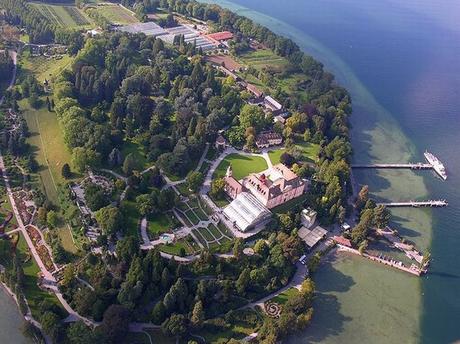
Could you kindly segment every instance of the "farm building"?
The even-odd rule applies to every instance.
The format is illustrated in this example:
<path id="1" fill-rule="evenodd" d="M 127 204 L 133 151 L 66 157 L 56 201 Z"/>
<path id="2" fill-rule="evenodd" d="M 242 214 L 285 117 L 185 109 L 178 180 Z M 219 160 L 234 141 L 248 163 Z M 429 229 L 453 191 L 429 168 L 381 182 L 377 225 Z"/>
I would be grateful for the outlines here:
<path id="1" fill-rule="evenodd" d="M 213 40 L 221 42 L 221 41 L 225 41 L 229 40 L 233 38 L 233 33 L 232 33 L 228 31 L 222 31 L 224 32 L 220 32 L 209 34 L 205 37 L 207 37 Z"/>
<path id="2" fill-rule="evenodd" d="M 171 36 L 174 40 L 174 36 L 183 35 L 186 43 L 196 44 L 196 48 L 200 48 L 204 51 L 211 50 L 217 48 L 218 44 L 212 40 L 209 39 L 205 36 L 200 35 L 200 33 L 191 27 L 186 25 L 178 25 L 180 26 L 165 29 L 169 35 L 160 37 L 163 41 L 163 37 L 168 37 L 167 42 L 168 40 L 168 44 Z"/>
<path id="3" fill-rule="evenodd" d="M 119 27 L 115 28 L 115 30 L 134 34 L 137 33 L 143 33 L 148 36 L 152 36 L 157 37 L 167 35 L 168 33 L 167 31 L 155 23 L 153 22 L 147 22 L 143 23 L 137 23 Z"/>
<path id="4" fill-rule="evenodd" d="M 273 111 L 272 112 L 281 110 L 283 107 L 280 103 L 270 96 L 266 96 L 264 99 L 264 105 L 269 111 Z"/>

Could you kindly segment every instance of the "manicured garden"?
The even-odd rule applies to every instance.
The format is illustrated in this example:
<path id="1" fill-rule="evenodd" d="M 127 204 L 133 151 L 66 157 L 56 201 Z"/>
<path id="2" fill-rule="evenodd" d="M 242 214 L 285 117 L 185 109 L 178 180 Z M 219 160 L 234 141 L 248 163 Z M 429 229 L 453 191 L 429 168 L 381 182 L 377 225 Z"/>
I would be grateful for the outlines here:
<path id="1" fill-rule="evenodd" d="M 214 173 L 213 178 L 220 178 L 225 176 L 228 166 L 231 165 L 233 172 L 234 178 L 238 180 L 243 178 L 247 176 L 252 173 L 260 172 L 268 168 L 267 164 L 264 158 L 257 156 L 250 156 L 233 153 L 227 156 L 219 165 L 216 169 Z"/>
<path id="2" fill-rule="evenodd" d="M 173 220 L 171 217 L 175 216 L 170 213 L 163 213 L 152 216 L 148 219 L 148 225 L 147 230 L 149 235 L 154 238 L 158 237 L 159 234 L 165 233 L 170 231 L 173 226 Z"/>
<path id="3" fill-rule="evenodd" d="M 16 249 L 19 251 L 22 261 L 26 261 L 23 264 L 23 268 L 25 277 L 24 284 L 24 293 L 32 312 L 32 316 L 36 317 L 40 314 L 40 310 L 39 305 L 42 301 L 46 300 L 59 306 L 61 305 L 55 295 L 42 290 L 37 286 L 37 275 L 40 270 L 37 264 L 34 259 L 30 256 L 28 247 L 24 237 L 21 235 Z M 27 257 L 31 257 L 28 260 Z"/>

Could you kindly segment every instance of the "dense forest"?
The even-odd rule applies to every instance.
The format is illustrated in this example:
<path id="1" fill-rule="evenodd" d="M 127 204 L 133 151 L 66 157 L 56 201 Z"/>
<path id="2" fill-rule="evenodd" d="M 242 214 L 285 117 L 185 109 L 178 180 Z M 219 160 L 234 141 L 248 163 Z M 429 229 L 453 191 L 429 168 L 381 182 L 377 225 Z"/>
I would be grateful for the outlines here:
<path id="1" fill-rule="evenodd" d="M 11 78 L 11 74 L 14 67 L 13 61 L 6 50 L 1 52 L 0 53 L 0 82 L 9 82 Z"/>

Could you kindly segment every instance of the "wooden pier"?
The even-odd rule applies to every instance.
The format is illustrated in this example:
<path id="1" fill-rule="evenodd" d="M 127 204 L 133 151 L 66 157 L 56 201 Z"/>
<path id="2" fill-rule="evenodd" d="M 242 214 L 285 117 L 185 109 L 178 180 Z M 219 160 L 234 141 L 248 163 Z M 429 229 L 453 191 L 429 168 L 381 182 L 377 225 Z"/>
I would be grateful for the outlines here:
<path id="1" fill-rule="evenodd" d="M 426 201 L 416 201 L 394 202 L 390 202 L 384 203 L 386 202 L 376 203 L 379 205 L 383 205 L 387 207 L 412 207 L 416 208 L 423 207 L 444 207 L 448 206 L 448 202 L 445 200 L 428 200 Z"/>
<path id="2" fill-rule="evenodd" d="M 409 267 L 406 266 L 401 262 L 382 255 L 379 256 L 371 255 L 367 253 L 361 253 L 357 250 L 340 244 L 337 244 L 339 251 L 348 252 L 368 259 L 375 262 L 383 264 L 411 274 L 416 276 L 420 276 L 428 271 L 419 267 L 415 264 L 413 264 Z"/>
<path id="3" fill-rule="evenodd" d="M 422 170 L 426 170 L 433 169 L 433 165 L 426 163 L 406 163 L 402 164 L 352 164 L 351 167 L 357 169 L 401 169 Z"/>

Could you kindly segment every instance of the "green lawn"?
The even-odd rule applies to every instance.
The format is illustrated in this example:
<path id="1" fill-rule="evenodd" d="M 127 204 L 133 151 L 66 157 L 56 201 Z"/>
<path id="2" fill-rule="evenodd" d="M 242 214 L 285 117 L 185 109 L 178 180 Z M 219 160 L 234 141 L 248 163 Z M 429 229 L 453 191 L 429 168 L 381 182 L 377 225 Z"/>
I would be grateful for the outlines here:
<path id="1" fill-rule="evenodd" d="M 89 26 L 91 23 L 91 21 L 87 15 L 82 11 L 75 6 L 70 5 L 52 4 L 54 5 L 49 4 L 39 3 L 32 2 L 31 4 L 35 7 L 46 17 L 51 20 L 53 24 L 57 25 L 64 28 L 80 27 Z"/>
<path id="2" fill-rule="evenodd" d="M 283 148 L 281 148 L 279 149 L 273 150 L 268 152 L 268 154 L 273 165 L 278 164 L 280 163 L 280 158 L 283 153 L 287 151 Z"/>
<path id="3" fill-rule="evenodd" d="M 167 232 L 171 230 L 172 222 L 171 215 L 172 217 L 171 213 L 164 213 L 153 216 L 152 218 L 148 219 L 148 226 L 147 230 L 151 237 L 157 238 L 159 234 Z"/>
<path id="4" fill-rule="evenodd" d="M 207 162 L 203 162 L 201 166 L 199 171 L 205 176 L 208 171 L 210 167 L 210 164 Z"/>
<path id="5" fill-rule="evenodd" d="M 42 82 L 46 79 L 49 80 L 58 75 L 66 68 L 70 66 L 74 59 L 68 55 L 63 55 L 62 59 L 47 59 L 45 56 L 31 57 L 28 51 L 25 51 L 20 57 L 21 74 L 29 73 L 35 76 L 38 81 Z"/>
<path id="6" fill-rule="evenodd" d="M 219 165 L 216 170 L 212 179 L 224 177 L 228 167 L 231 164 L 233 171 L 233 176 L 238 180 L 243 178 L 247 176 L 251 173 L 255 173 L 260 172 L 268 168 L 266 161 L 262 157 L 256 156 L 249 156 L 238 154 L 233 153 L 228 155 Z"/>
<path id="7" fill-rule="evenodd" d="M 219 238 L 223 235 L 222 234 L 216 226 L 212 224 L 211 223 L 208 227 L 208 230 L 215 236 L 213 237 Z"/>
<path id="8" fill-rule="evenodd" d="M 187 218 L 183 212 L 179 211 L 178 212 L 179 216 L 183 221 L 186 225 L 190 227 L 194 225 L 187 219 Z"/>
<path id="9" fill-rule="evenodd" d="M 298 294 L 299 293 L 298 289 L 294 288 L 292 288 L 285 290 L 285 291 L 271 299 L 270 301 L 275 302 L 279 304 L 285 304 L 288 300 L 290 298 Z"/>
<path id="10" fill-rule="evenodd" d="M 321 147 L 317 144 L 312 143 L 308 142 L 303 142 L 301 143 L 297 143 L 295 146 L 301 151 L 303 156 L 306 161 L 315 162 L 317 161 L 320 148 Z"/>
<path id="11" fill-rule="evenodd" d="M 129 154 L 133 154 L 133 155 L 136 160 L 139 169 L 142 171 L 149 167 L 150 165 L 148 162 L 144 152 L 144 147 L 140 144 L 133 141 L 125 141 L 122 148 L 121 153 L 123 157 L 125 157 Z"/>
<path id="12" fill-rule="evenodd" d="M 257 331 L 262 322 L 262 316 L 252 309 L 247 309 L 243 310 L 236 310 L 230 323 L 223 321 L 215 321 L 218 319 L 210 319 L 206 321 L 203 329 L 198 333 L 204 337 L 207 343 L 227 343 L 230 339 L 239 340 Z"/>
<path id="13" fill-rule="evenodd" d="M 258 50 L 252 50 L 240 56 L 239 55 L 239 60 L 243 63 L 241 64 L 249 65 L 259 70 L 261 70 L 269 66 L 271 67 L 275 67 L 279 70 L 283 70 L 289 63 L 286 59 L 275 54 L 272 50 L 268 49 L 260 49 Z"/>
<path id="14" fill-rule="evenodd" d="M 307 142 L 300 142 L 295 145 L 296 149 L 300 152 L 302 156 L 302 160 L 310 162 L 316 162 L 318 158 L 320 147 L 318 144 Z M 287 150 L 283 148 L 279 148 L 268 152 L 272 164 L 276 164 L 280 163 L 280 158 L 283 153 Z"/>
<path id="15" fill-rule="evenodd" d="M 205 201 L 202 200 L 200 196 L 198 199 L 198 201 L 201 206 L 201 207 L 205 212 L 208 216 L 214 215 L 213 214 L 214 212 L 210 208 Z"/>
<path id="16" fill-rule="evenodd" d="M 181 194 L 186 197 L 190 196 L 192 193 L 189 189 L 188 184 L 185 182 L 177 185 L 176 186 L 176 187 Z"/>
<path id="17" fill-rule="evenodd" d="M 56 305 L 60 305 L 59 301 L 54 295 L 40 289 L 37 285 L 37 274 L 40 270 L 37 264 L 33 258 L 30 258 L 27 262 L 23 264 L 24 273 L 25 277 L 25 282 L 24 293 L 28 302 L 30 308 L 34 317 L 38 316 L 40 312 L 39 303 L 44 300 L 48 300 Z M 21 234 L 18 244 L 17 249 L 20 253 L 23 260 L 29 256 L 29 249 L 24 238 Z"/>
<path id="18" fill-rule="evenodd" d="M 31 146 L 35 153 L 35 157 L 42 168 L 39 174 L 48 198 L 57 205 L 57 185 L 65 181 L 61 174 L 62 166 L 66 163 L 70 164 L 71 158 L 71 154 L 64 142 L 62 132 L 54 112 L 48 112 L 45 106 L 37 110 L 31 108 L 26 101 L 20 101 L 20 107 L 24 111 L 23 115 L 26 120 L 31 136 L 26 140 Z"/>
<path id="19" fill-rule="evenodd" d="M 197 228 L 197 232 L 198 230 L 202 236 L 206 241 L 211 242 L 215 240 L 215 239 L 212 235 L 208 230 L 209 229 L 203 228 Z"/>
<path id="20" fill-rule="evenodd" d="M 194 250 L 189 243 L 182 239 L 172 244 L 168 244 L 162 245 L 159 246 L 160 251 L 170 254 L 175 255 L 179 255 L 182 248 L 186 251 L 186 255 L 194 254 Z"/>
<path id="21" fill-rule="evenodd" d="M 205 247 L 207 247 L 207 242 L 206 240 L 201 233 L 201 232 L 195 229 L 192 230 L 193 233 L 197 238 L 200 243 Z"/>
<path id="22" fill-rule="evenodd" d="M 141 217 L 138 210 L 137 209 L 136 203 L 133 201 L 124 200 L 122 203 L 122 207 L 121 208 L 124 216 L 126 227 L 126 232 L 128 235 L 137 236 L 138 234 L 138 230 L 140 218 Z"/>
<path id="23" fill-rule="evenodd" d="M 188 218 L 194 225 L 198 224 L 200 221 L 200 220 L 195 214 L 193 211 L 190 210 L 186 212 L 186 214 Z"/>
<path id="24" fill-rule="evenodd" d="M 110 22 L 113 24 L 119 24 L 123 25 L 135 23 L 139 23 L 139 20 L 127 10 L 115 4 L 98 4 L 97 8 L 94 10 L 103 16 Z"/>

